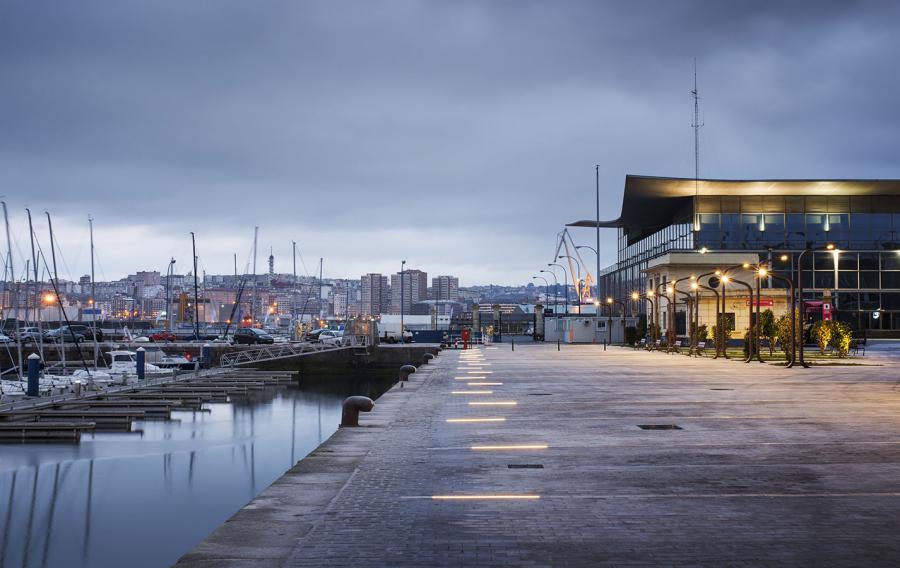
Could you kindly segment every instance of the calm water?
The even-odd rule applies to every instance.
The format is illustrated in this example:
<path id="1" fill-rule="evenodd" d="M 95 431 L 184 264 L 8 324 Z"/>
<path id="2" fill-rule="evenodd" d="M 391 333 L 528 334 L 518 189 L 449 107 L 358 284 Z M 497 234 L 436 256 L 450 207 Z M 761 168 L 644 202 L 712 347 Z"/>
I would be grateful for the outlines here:
<path id="1" fill-rule="evenodd" d="M 0 445 L 0 566 L 118 567 L 169 566 L 328 437 L 339 425 L 342 399 L 349 394 L 367 394 L 374 398 L 391 384 L 380 381 L 328 379 L 284 387 L 272 388 L 222 404 L 206 404 L 207 412 L 173 412 L 173 421 L 135 422 L 134 429 L 141 433 L 84 436 L 80 445 Z"/>

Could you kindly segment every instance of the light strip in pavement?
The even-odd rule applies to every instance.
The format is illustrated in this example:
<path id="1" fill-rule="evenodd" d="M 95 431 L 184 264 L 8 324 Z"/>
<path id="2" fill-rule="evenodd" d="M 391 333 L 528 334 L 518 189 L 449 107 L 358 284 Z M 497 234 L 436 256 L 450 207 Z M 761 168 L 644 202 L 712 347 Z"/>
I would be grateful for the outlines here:
<path id="1" fill-rule="evenodd" d="M 468 385 L 466 386 L 494 386 L 503 385 L 503 383 L 501 382 L 470 382 L 466 384 Z"/>
<path id="2" fill-rule="evenodd" d="M 466 390 L 464 391 L 452 391 L 451 394 L 458 395 L 482 395 L 493 394 L 493 390 Z"/>
<path id="3" fill-rule="evenodd" d="M 540 499 L 540 495 L 524 494 L 508 494 L 504 495 L 500 494 L 486 494 L 484 495 L 433 495 L 429 498 L 433 500 L 536 500 Z"/>
<path id="4" fill-rule="evenodd" d="M 499 417 L 501 418 L 455 418 L 446 420 L 447 423 L 471 423 L 494 422 L 502 422 L 506 420 L 506 418 Z"/>
<path id="5" fill-rule="evenodd" d="M 494 402 L 469 402 L 468 405 L 473 406 L 514 406 L 518 403 L 514 401 L 496 401 Z"/>
<path id="6" fill-rule="evenodd" d="M 526 444 L 522 445 L 481 445 L 471 446 L 471 450 L 484 451 L 494 451 L 517 450 L 543 450 L 548 448 L 548 444 Z"/>

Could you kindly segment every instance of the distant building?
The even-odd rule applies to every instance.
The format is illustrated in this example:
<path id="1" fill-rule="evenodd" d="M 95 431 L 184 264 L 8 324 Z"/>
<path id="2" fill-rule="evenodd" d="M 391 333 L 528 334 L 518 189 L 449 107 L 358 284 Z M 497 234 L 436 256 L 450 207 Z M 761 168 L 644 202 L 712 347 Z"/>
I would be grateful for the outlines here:
<path id="1" fill-rule="evenodd" d="M 413 304 L 427 300 L 427 273 L 423 271 L 415 269 L 404 270 L 402 277 L 402 287 L 401 284 L 401 273 L 393 274 L 391 280 L 392 300 L 391 313 L 396 314 L 400 314 L 402 304 L 404 314 L 411 314 Z M 401 303 L 401 291 L 403 295 Z"/>
<path id="2" fill-rule="evenodd" d="M 390 304 L 390 291 L 387 277 L 377 273 L 369 273 L 361 277 L 360 281 L 361 295 L 359 313 L 361 315 L 376 316 L 386 311 Z"/>
<path id="3" fill-rule="evenodd" d="M 432 279 L 432 291 L 433 299 L 439 301 L 456 301 L 459 295 L 459 281 L 457 277 L 444 275 L 440 275 Z"/>

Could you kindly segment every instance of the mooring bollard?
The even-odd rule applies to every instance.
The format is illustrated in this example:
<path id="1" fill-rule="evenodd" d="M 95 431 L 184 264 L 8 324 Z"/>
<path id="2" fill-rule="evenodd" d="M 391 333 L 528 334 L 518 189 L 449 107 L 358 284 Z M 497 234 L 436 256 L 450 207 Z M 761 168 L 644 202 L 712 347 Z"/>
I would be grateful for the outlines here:
<path id="1" fill-rule="evenodd" d="M 433 354 L 429 353 L 425 353 L 423 356 L 423 364 L 427 364 L 436 357 Z"/>
<path id="2" fill-rule="evenodd" d="M 74 389 L 74 393 L 76 397 L 81 397 L 82 395 L 82 382 L 79 380 L 73 383 Z"/>
<path id="3" fill-rule="evenodd" d="M 515 341 L 514 336 L 511 341 L 511 350 L 514 351 L 515 349 Z"/>
<path id="4" fill-rule="evenodd" d="M 399 371 L 399 381 L 405 381 L 409 379 L 409 375 L 416 372 L 416 367 L 412 365 L 407 364 L 402 366 Z"/>
<path id="5" fill-rule="evenodd" d="M 144 348 L 141 347 L 136 350 L 136 367 L 137 377 L 138 381 L 143 381 L 145 378 L 145 369 L 146 353 Z"/>
<path id="6" fill-rule="evenodd" d="M 37 353 L 33 353 L 27 357 L 27 396 L 31 397 L 35 397 L 39 396 L 39 375 L 41 359 Z"/>
<path id="7" fill-rule="evenodd" d="M 374 402 L 370 398 L 363 396 L 350 396 L 344 400 L 342 407 L 342 412 L 341 427 L 355 427 L 359 426 L 359 412 L 370 412 L 374 407 Z"/>
<path id="8" fill-rule="evenodd" d="M 207 369 L 211 367 L 211 345 L 207 343 L 202 346 L 201 353 L 201 364 L 203 368 Z"/>
<path id="9" fill-rule="evenodd" d="M 558 338 L 557 343 L 558 351 L 562 350 L 560 348 L 560 341 Z"/>

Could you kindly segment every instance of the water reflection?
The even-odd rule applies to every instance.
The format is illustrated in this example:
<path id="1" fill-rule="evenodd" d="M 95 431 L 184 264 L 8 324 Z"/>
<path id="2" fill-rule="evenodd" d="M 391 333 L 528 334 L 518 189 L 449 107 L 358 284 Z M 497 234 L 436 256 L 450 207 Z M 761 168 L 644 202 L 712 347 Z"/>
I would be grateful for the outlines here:
<path id="1" fill-rule="evenodd" d="M 207 405 L 208 412 L 173 412 L 174 421 L 144 421 L 133 426 L 141 434 L 97 434 L 85 437 L 80 445 L 0 445 L 0 502 L 6 506 L 0 517 L 0 566 L 168 566 L 196 545 L 227 518 L 334 432 L 340 419 L 340 403 L 347 394 L 363 392 L 358 385 L 330 383 L 326 386 L 271 388 L 234 399 L 232 403 Z M 369 394 L 375 396 L 388 385 L 372 385 Z"/>

